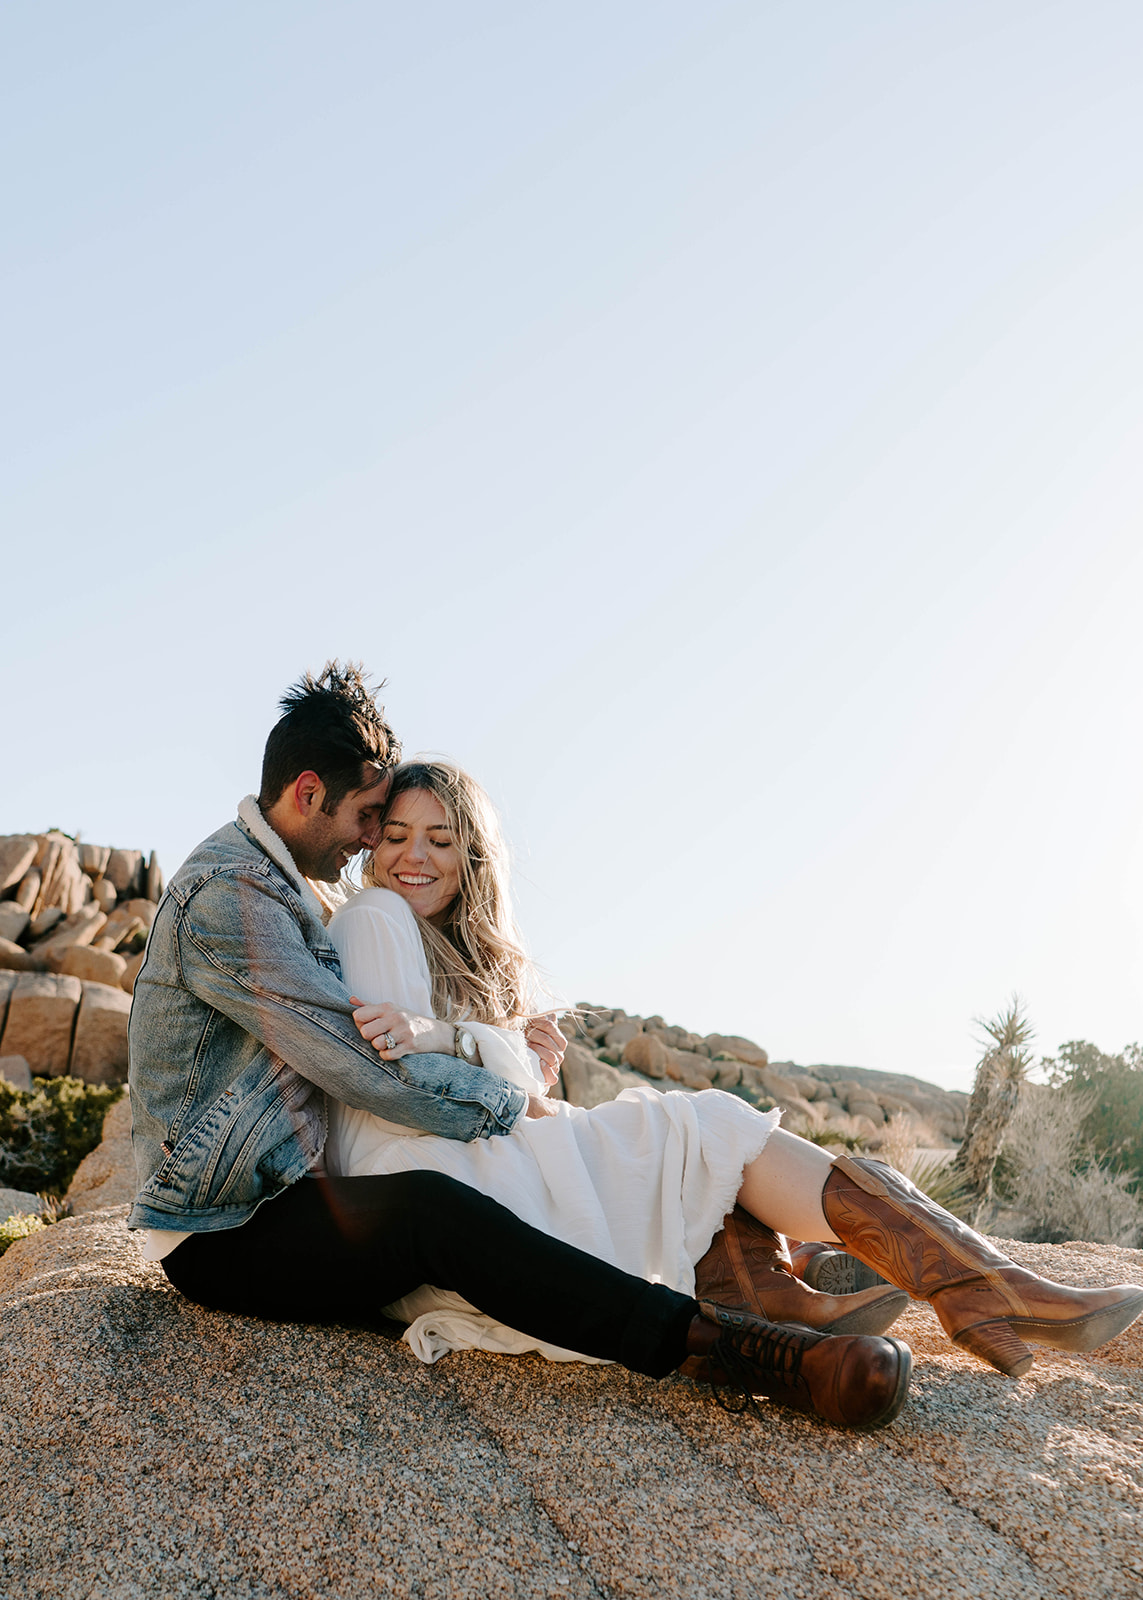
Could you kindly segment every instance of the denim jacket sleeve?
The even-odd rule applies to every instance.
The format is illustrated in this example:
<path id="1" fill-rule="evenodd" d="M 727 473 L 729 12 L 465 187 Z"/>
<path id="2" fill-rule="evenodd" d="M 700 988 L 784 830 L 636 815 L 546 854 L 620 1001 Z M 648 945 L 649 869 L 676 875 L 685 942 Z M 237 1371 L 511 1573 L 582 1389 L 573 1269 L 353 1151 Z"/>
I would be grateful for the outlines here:
<path id="1" fill-rule="evenodd" d="M 182 981 L 201 1001 L 232 1020 L 300 1074 L 346 1104 L 422 1131 L 465 1141 L 509 1132 L 526 1109 L 526 1095 L 506 1079 L 456 1058 L 437 1054 L 411 1054 L 397 1061 L 385 1061 L 361 1037 L 353 1022 L 349 993 L 342 983 L 336 950 L 313 951 L 303 937 L 300 904 L 295 912 L 288 890 L 257 869 L 243 868 L 215 873 L 199 885 L 185 903 L 178 927 L 177 948 Z"/>

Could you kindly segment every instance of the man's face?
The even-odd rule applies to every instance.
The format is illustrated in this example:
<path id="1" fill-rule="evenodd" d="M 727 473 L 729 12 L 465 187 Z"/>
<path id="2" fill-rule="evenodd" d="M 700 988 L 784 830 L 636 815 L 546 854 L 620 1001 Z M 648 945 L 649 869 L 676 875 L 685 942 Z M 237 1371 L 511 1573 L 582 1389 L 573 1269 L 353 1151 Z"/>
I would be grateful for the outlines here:
<path id="1" fill-rule="evenodd" d="M 389 773 L 384 773 L 369 786 L 349 792 L 331 816 L 321 809 L 324 788 L 317 794 L 290 846 L 296 863 L 305 876 L 319 881 L 337 882 L 351 858 L 363 850 L 375 848 L 380 838 L 380 818 L 391 782 Z"/>

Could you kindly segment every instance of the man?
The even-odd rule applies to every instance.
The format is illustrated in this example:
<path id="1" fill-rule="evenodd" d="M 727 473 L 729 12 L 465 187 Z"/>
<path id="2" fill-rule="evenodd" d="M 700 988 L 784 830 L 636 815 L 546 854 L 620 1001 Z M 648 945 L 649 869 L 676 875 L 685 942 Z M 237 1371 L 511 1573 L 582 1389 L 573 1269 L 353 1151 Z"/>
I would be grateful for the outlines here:
<path id="1" fill-rule="evenodd" d="M 202 843 L 174 875 L 155 918 L 131 1011 L 129 1074 L 139 1188 L 128 1226 L 147 1232 L 147 1252 L 179 1290 L 202 1305 L 280 1319 L 377 1322 L 386 1306 L 425 1282 L 453 1290 L 500 1321 L 551 1343 L 609 1359 L 656 1378 L 678 1369 L 856 1427 L 879 1427 L 896 1415 L 908 1386 L 908 1351 L 890 1338 L 818 1336 L 727 1312 L 629 1275 L 538 1231 L 486 1196 L 433 1172 L 341 1179 L 321 1172 L 327 1094 L 392 1121 L 461 1140 L 509 1136 L 519 1117 L 546 1109 L 511 1083 L 452 1052 L 452 1028 L 430 1022 L 442 1051 L 386 1060 L 361 1035 L 311 880 L 335 884 L 352 856 L 376 845 L 397 744 L 358 667 L 333 663 L 288 691 L 265 750 L 260 795 L 243 802 L 237 818 Z"/>

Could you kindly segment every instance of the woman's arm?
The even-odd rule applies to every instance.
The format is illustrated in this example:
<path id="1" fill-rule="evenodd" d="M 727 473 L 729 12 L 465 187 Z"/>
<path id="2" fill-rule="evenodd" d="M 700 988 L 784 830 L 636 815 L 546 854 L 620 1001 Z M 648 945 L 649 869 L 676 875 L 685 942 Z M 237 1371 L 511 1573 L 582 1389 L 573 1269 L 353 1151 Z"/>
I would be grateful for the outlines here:
<path id="1" fill-rule="evenodd" d="M 454 1030 L 451 1024 L 432 1018 L 431 979 L 421 937 L 414 916 L 406 902 L 392 891 L 377 890 L 362 894 L 335 915 L 328 928 L 341 958 L 345 981 L 354 999 L 364 1003 L 354 1015 L 362 1036 L 374 1044 L 385 1059 L 395 1059 L 409 1052 L 430 1051 L 454 1054 Z M 482 1066 L 533 1096 L 543 1096 L 550 1085 L 538 1055 L 529 1048 L 525 1033 L 468 1021 L 464 1025 L 477 1041 Z M 387 1031 L 395 1036 L 392 1049 L 381 1048 L 380 1041 Z"/>

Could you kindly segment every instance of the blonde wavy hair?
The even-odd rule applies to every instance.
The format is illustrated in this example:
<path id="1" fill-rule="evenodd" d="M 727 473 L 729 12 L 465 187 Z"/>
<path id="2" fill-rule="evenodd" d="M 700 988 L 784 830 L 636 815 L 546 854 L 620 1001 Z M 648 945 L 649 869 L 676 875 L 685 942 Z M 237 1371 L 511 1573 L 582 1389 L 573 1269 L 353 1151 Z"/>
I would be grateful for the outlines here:
<path id="1" fill-rule="evenodd" d="M 462 1018 L 521 1029 L 531 1015 L 529 1001 L 534 987 L 532 964 L 523 950 L 511 914 L 507 854 L 496 813 L 487 794 L 473 778 L 452 763 L 434 759 L 408 761 L 396 767 L 383 819 L 388 821 L 400 796 L 414 790 L 430 792 L 442 806 L 458 857 L 460 886 L 440 929 L 419 916 L 417 920 L 432 977 L 434 1014 L 453 1022 Z M 361 875 L 365 887 L 380 887 L 371 855 Z"/>

